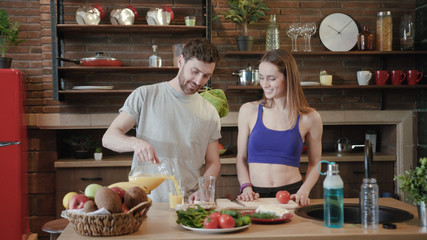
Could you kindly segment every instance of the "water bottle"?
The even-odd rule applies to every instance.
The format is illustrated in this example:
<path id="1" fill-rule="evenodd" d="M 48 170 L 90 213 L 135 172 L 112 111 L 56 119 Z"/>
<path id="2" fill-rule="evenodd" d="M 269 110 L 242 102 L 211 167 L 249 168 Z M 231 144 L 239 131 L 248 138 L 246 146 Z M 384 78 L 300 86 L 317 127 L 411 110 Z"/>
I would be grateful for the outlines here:
<path id="1" fill-rule="evenodd" d="M 322 162 L 328 163 L 328 169 L 326 174 L 319 171 L 323 175 L 327 175 L 323 183 L 324 193 L 324 226 L 331 228 L 342 228 L 344 224 L 344 212 L 343 182 L 339 174 L 338 166 L 335 162 L 322 161 L 319 163 L 319 167 Z"/>
<path id="2" fill-rule="evenodd" d="M 361 186 L 360 199 L 360 203 L 361 223 L 363 228 L 368 229 L 378 229 L 379 223 L 379 210 L 378 195 L 379 189 L 375 178 L 364 178 Z"/>
<path id="3" fill-rule="evenodd" d="M 267 29 L 266 36 L 266 51 L 277 49 L 281 48 L 280 47 L 279 32 L 279 28 L 277 23 L 276 22 L 276 16 L 274 13 L 270 18 L 270 22 Z"/>

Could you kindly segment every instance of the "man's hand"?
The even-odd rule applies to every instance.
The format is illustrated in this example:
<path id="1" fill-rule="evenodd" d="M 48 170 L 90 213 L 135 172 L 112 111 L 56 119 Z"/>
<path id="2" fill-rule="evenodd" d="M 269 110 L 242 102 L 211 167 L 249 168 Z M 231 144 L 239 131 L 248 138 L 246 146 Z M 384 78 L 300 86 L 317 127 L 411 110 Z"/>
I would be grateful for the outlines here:
<path id="1" fill-rule="evenodd" d="M 137 157 L 138 161 L 144 161 L 156 163 L 159 163 L 159 160 L 155 151 L 153 147 L 148 143 L 142 140 L 140 140 L 136 142 L 136 143 L 133 147 L 135 156 Z"/>

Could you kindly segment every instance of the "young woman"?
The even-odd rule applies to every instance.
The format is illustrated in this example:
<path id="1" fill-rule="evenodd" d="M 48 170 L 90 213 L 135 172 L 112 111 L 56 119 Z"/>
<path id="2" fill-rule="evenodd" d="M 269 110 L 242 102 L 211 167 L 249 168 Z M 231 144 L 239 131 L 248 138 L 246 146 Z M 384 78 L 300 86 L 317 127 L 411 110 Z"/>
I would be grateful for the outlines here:
<path id="1" fill-rule="evenodd" d="M 303 207 L 310 204 L 309 194 L 319 177 L 316 167 L 321 158 L 321 142 L 323 130 L 321 117 L 313 108 L 309 107 L 300 84 L 300 76 L 296 61 L 289 52 L 278 49 L 267 52 L 262 58 L 259 65 L 260 83 L 265 95 L 261 101 L 249 102 L 240 107 L 238 122 L 238 151 L 236 164 L 241 193 L 238 198 L 245 201 L 251 201 L 260 197 L 274 197 L 278 190 L 288 190 L 291 194 L 291 199 Z M 304 183 L 299 170 L 300 159 L 304 142 L 307 147 L 308 167 Z"/>

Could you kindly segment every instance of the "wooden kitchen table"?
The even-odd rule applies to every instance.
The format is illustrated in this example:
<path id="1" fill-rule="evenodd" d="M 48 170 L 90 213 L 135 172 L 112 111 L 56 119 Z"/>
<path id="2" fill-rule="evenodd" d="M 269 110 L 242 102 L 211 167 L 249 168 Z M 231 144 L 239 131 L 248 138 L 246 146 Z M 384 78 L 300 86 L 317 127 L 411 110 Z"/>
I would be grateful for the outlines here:
<path id="1" fill-rule="evenodd" d="M 217 234 L 201 233 L 187 230 L 176 224 L 176 213 L 168 210 L 168 203 L 154 203 L 150 209 L 146 218 L 137 232 L 131 234 L 114 237 L 108 237 L 108 239 L 168 239 L 252 239 L 260 240 L 261 239 L 311 239 L 344 239 L 348 240 L 357 239 L 394 240 L 427 239 L 427 228 L 421 228 L 418 224 L 418 215 L 415 207 L 397 200 L 390 198 L 380 198 L 380 205 L 398 208 L 408 211 L 414 215 L 414 219 L 400 223 L 396 223 L 397 228 L 392 230 L 388 229 L 384 229 L 381 224 L 378 230 L 366 230 L 362 229 L 360 224 L 344 224 L 344 227 L 335 229 L 324 227 L 323 221 L 318 221 L 307 219 L 294 215 L 290 222 L 281 224 L 265 225 L 253 224 L 245 230 L 238 232 Z M 92 240 L 96 238 L 79 235 L 74 230 L 72 224 L 70 223 L 58 239 L 61 240 Z M 345 199 L 345 203 L 357 203 L 359 199 Z M 311 204 L 319 204 L 323 203 L 323 199 L 314 199 Z"/>

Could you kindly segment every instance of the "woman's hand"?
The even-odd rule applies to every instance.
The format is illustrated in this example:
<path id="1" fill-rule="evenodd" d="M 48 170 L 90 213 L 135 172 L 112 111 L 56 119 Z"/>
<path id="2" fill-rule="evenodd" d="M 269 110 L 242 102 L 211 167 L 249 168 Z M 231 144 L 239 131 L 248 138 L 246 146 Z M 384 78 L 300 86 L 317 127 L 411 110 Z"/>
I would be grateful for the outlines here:
<path id="1" fill-rule="evenodd" d="M 299 191 L 295 194 L 292 194 L 290 197 L 290 199 L 294 200 L 295 202 L 301 206 L 306 206 L 310 204 L 310 202 L 309 193 Z"/>
<path id="2" fill-rule="evenodd" d="M 259 198 L 259 193 L 257 193 L 253 192 L 252 187 L 245 187 L 242 192 L 238 197 L 237 195 L 237 199 L 245 201 L 251 201 L 255 200 Z"/>
<path id="3" fill-rule="evenodd" d="M 199 191 L 196 191 L 190 195 L 188 199 L 188 200 L 190 204 L 194 203 L 194 201 L 198 201 L 200 200 Z"/>

